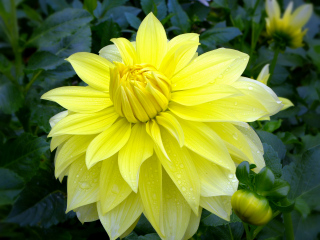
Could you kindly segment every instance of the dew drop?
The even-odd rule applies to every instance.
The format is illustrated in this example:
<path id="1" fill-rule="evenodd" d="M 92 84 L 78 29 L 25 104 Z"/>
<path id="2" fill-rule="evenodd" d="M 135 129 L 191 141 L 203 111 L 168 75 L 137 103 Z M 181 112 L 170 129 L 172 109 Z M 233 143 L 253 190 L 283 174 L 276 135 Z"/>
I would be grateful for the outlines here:
<path id="1" fill-rule="evenodd" d="M 248 87 L 249 90 L 253 90 L 253 87 Z"/>
<path id="2" fill-rule="evenodd" d="M 79 177 L 79 175 L 76 175 L 76 177 Z"/>
<path id="3" fill-rule="evenodd" d="M 184 187 L 181 188 L 183 189 L 181 190 L 186 191 L 186 188 Z"/>
<path id="4" fill-rule="evenodd" d="M 84 189 L 88 189 L 92 186 L 87 182 L 80 182 L 79 185 L 80 183 L 80 188 Z"/>
<path id="5" fill-rule="evenodd" d="M 238 134 L 236 133 L 234 133 L 233 136 L 234 139 L 237 140 L 238 140 Z"/>
<path id="6" fill-rule="evenodd" d="M 234 178 L 234 174 L 229 174 L 228 177 L 231 178 L 229 179 Z"/>
<path id="7" fill-rule="evenodd" d="M 177 174 L 177 177 L 180 178 L 181 178 L 181 174 Z"/>
<path id="8" fill-rule="evenodd" d="M 118 185 L 114 184 L 113 185 L 111 189 L 112 192 L 116 194 L 120 193 L 119 192 L 119 188 Z"/>
<path id="9" fill-rule="evenodd" d="M 236 106 L 239 104 L 236 102 L 233 104 Z"/>
<path id="10" fill-rule="evenodd" d="M 155 199 L 158 197 L 156 196 L 158 195 L 154 194 L 151 196 Z"/>
<path id="11" fill-rule="evenodd" d="M 217 77 L 221 79 L 222 77 L 223 79 L 223 75 L 221 74 Z"/>
<path id="12" fill-rule="evenodd" d="M 182 164 L 180 164 L 180 168 L 184 168 L 184 165 Z"/>

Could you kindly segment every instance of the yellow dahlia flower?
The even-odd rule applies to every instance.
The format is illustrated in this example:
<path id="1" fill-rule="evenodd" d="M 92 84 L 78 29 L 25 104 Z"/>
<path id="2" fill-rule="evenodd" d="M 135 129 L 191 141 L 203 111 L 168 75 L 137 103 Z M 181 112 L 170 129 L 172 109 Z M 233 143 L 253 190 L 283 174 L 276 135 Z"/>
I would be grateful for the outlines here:
<path id="1" fill-rule="evenodd" d="M 281 15 L 280 6 L 276 0 L 266 0 L 266 10 L 268 17 L 266 20 L 267 34 L 278 44 L 282 47 L 287 46 L 293 48 L 303 47 L 303 38 L 307 31 L 307 29 L 302 31 L 302 27 L 308 22 L 312 14 L 313 10 L 312 4 L 303 4 L 292 13 L 293 6 L 293 2 L 290 2 L 285 11 L 281 19 L 280 13 Z"/>
<path id="2" fill-rule="evenodd" d="M 258 81 L 266 85 L 267 85 L 270 76 L 269 69 L 269 64 L 266 64 L 262 69 L 257 78 L 257 82 Z M 292 106 L 294 106 L 292 102 L 289 99 L 280 97 L 279 98 L 283 105 L 283 108 L 280 110 L 284 110 Z"/>
<path id="3" fill-rule="evenodd" d="M 199 224 L 202 207 L 224 219 L 228 220 L 231 213 L 231 197 L 237 189 L 238 182 L 235 176 L 235 166 L 244 160 L 254 163 L 261 169 L 264 165 L 262 144 L 257 136 L 247 123 L 277 113 L 282 107 L 281 102 L 272 90 L 259 82 L 241 76 L 248 62 L 248 55 L 231 49 L 218 49 L 198 56 L 196 51 L 199 44 L 199 35 L 193 33 L 180 35 L 168 41 L 163 26 L 151 12 L 142 22 L 137 33 L 136 42 L 130 42 L 124 38 L 112 39 L 113 45 L 107 46 L 100 51 L 100 56 L 90 53 L 76 53 L 67 58 L 78 75 L 88 86 L 75 86 L 61 87 L 50 91 L 43 95 L 42 99 L 54 101 L 69 110 L 52 117 L 51 150 L 57 148 L 55 159 L 55 175 L 61 179 L 68 174 L 68 194 L 67 211 L 74 210 L 81 222 L 89 222 L 99 219 L 112 240 L 124 236 L 132 231 L 142 212 L 144 214 L 162 239 L 189 239 L 196 231 Z"/>

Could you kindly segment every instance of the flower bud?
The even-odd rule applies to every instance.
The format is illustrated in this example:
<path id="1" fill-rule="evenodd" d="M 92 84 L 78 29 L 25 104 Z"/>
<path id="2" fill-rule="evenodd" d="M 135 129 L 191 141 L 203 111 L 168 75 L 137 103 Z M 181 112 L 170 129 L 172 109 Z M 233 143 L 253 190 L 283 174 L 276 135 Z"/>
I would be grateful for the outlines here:
<path id="1" fill-rule="evenodd" d="M 231 200 L 232 207 L 237 216 L 243 221 L 250 224 L 259 226 L 260 225 L 265 225 L 271 220 L 272 216 L 272 210 L 267 199 L 266 198 L 255 193 L 251 191 L 242 189 L 234 193 Z"/>

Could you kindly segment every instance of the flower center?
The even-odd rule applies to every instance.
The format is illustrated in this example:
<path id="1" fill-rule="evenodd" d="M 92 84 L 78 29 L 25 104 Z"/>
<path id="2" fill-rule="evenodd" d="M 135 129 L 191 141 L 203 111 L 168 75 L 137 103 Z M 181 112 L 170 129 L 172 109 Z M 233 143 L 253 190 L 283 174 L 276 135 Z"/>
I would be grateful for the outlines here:
<path id="1" fill-rule="evenodd" d="M 128 121 L 133 123 L 140 122 L 145 122 L 154 117 L 160 112 L 166 110 L 167 108 L 171 93 L 171 83 L 169 79 L 149 64 L 137 64 L 133 66 L 125 66 L 124 64 L 115 62 L 116 67 L 110 71 L 110 88 L 109 86 L 110 99 L 113 101 L 116 112 L 122 117 L 126 117 Z"/>

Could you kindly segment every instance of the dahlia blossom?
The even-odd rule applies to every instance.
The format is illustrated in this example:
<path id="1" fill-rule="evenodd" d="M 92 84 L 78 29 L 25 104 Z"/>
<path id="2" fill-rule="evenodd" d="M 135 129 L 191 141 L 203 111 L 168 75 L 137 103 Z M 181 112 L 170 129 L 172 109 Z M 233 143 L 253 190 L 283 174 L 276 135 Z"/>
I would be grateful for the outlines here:
<path id="1" fill-rule="evenodd" d="M 88 86 L 70 86 L 54 89 L 44 94 L 41 99 L 54 101 L 68 110 L 51 118 L 52 129 L 48 137 L 52 137 L 51 150 L 57 149 L 55 157 L 55 176 L 61 180 L 64 176 L 68 176 L 68 191 L 67 212 L 74 210 L 81 222 L 89 222 L 99 219 L 112 240 L 129 234 L 138 222 L 139 217 L 143 213 L 162 239 L 189 239 L 198 229 L 202 207 L 224 219 L 228 220 L 231 213 L 231 197 L 237 189 L 238 182 L 235 176 L 235 166 L 244 160 L 256 164 L 259 171 L 264 165 L 262 143 L 247 123 L 277 113 L 283 106 L 274 92 L 264 84 L 241 76 L 247 64 L 249 56 L 238 51 L 221 48 L 198 56 L 199 35 L 192 33 L 180 35 L 168 41 L 163 26 L 151 12 L 142 22 L 137 33 L 136 42 L 131 42 L 123 38 L 112 39 L 113 45 L 105 46 L 100 52 L 100 56 L 90 53 L 76 53 L 67 58 L 78 75 Z"/>

